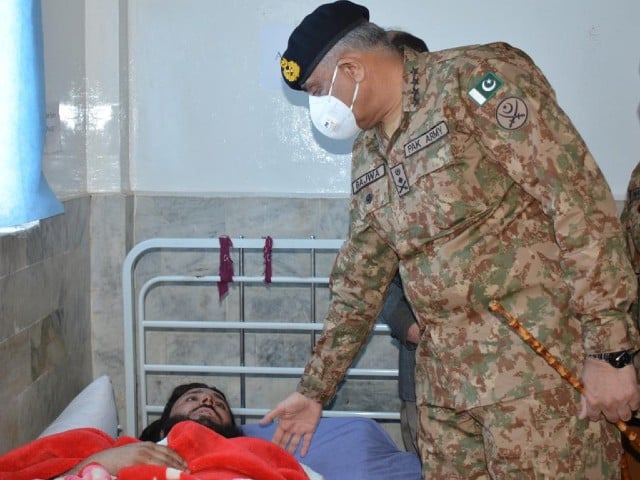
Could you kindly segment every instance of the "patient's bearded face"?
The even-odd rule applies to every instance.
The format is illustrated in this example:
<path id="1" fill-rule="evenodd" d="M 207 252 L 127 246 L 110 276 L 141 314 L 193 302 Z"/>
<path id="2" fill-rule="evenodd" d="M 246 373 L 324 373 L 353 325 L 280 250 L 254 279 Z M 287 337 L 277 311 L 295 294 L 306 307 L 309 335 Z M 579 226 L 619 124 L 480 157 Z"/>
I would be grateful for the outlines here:
<path id="1" fill-rule="evenodd" d="M 169 433 L 170 429 L 176 424 L 182 421 L 189 420 L 194 421 L 228 438 L 231 438 L 243 435 L 242 430 L 234 424 L 233 417 L 228 404 L 221 394 L 213 390 L 205 388 L 195 388 L 186 392 L 176 401 L 171 410 L 169 418 L 161 428 L 165 436 Z"/>
<path id="2" fill-rule="evenodd" d="M 186 392 L 176 401 L 171 410 L 170 417 L 184 417 L 188 419 L 200 422 L 207 422 L 211 424 L 223 426 L 233 425 L 232 414 L 226 401 L 219 392 L 205 388 L 195 388 Z"/>

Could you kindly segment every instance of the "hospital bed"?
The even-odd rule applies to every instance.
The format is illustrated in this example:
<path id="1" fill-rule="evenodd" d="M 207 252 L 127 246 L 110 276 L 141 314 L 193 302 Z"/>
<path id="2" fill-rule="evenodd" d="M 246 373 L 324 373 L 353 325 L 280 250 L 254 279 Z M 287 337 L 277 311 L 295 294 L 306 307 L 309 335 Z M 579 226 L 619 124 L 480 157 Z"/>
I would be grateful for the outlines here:
<path id="1" fill-rule="evenodd" d="M 294 389 L 322 327 L 322 322 L 329 303 L 328 277 L 337 252 L 343 241 L 339 239 L 222 238 L 158 238 L 142 241 L 129 252 L 123 265 L 124 333 L 126 406 L 121 428 L 126 434 L 136 435 L 159 415 L 173 387 L 181 383 L 196 381 L 215 385 L 226 393 L 234 413 L 247 435 L 270 439 L 276 425 L 260 426 L 258 420 Z M 398 431 L 399 421 L 397 391 L 397 352 L 385 325 L 376 325 L 366 349 L 349 371 L 333 403 L 325 409 L 308 454 L 299 460 L 328 479 L 371 480 L 420 479 L 420 465 L 416 456 L 400 450 L 388 432 Z M 100 393 L 84 393 L 95 410 L 110 410 L 83 414 L 85 418 L 102 415 L 98 427 L 113 433 L 115 407 L 103 399 L 113 397 L 108 377 L 95 380 L 86 390 L 99 388 Z M 222 265 L 233 265 L 233 278 L 225 283 L 220 275 Z M 65 426 L 54 423 L 46 435 Z"/>
<path id="2" fill-rule="evenodd" d="M 187 239 L 157 238 L 141 242 L 127 255 L 122 272 L 125 336 L 126 415 L 119 423 L 112 384 L 107 376 L 99 377 L 86 387 L 42 433 L 41 438 L 78 428 L 94 427 L 114 438 L 122 433 L 134 436 L 162 411 L 162 406 L 174 385 L 191 381 L 215 384 L 227 394 L 236 417 L 241 421 L 245 434 L 270 440 L 276 425 L 259 426 L 256 421 L 294 388 L 321 328 L 328 303 L 328 275 L 342 240 L 303 239 L 233 238 L 228 254 L 233 263 L 234 275 L 223 298 L 219 297 L 220 239 Z M 307 455 L 297 459 L 327 479 L 372 480 L 421 479 L 419 460 L 414 455 L 401 451 L 384 429 L 399 426 L 395 368 L 373 365 L 366 351 L 349 371 L 334 403 L 325 410 Z M 397 351 L 384 351 L 390 343 L 387 327 L 377 324 L 368 345 L 395 363 Z M 271 274 L 267 280 L 267 263 Z"/>

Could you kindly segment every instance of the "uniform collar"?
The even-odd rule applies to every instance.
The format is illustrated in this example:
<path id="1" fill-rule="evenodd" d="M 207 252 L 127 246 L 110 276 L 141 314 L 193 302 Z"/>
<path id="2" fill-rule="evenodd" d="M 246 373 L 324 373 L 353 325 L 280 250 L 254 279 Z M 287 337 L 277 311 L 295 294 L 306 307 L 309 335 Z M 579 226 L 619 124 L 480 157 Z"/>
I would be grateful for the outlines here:
<path id="1" fill-rule="evenodd" d="M 427 74 L 428 54 L 422 54 L 407 48 L 404 52 L 403 96 L 403 117 L 401 121 L 401 125 L 407 122 L 407 118 L 406 113 L 411 113 L 416 112 L 419 108 L 425 95 L 427 84 L 424 80 Z M 383 131 L 382 126 L 379 124 L 373 128 L 363 132 L 363 138 L 370 137 L 374 137 L 379 145 L 386 145 L 388 140 Z"/>
<path id="2" fill-rule="evenodd" d="M 404 49 L 403 104 L 403 108 L 404 112 L 414 112 L 418 110 L 425 95 L 427 84 L 425 80 L 427 73 L 428 54 L 422 54 L 409 49 Z"/>

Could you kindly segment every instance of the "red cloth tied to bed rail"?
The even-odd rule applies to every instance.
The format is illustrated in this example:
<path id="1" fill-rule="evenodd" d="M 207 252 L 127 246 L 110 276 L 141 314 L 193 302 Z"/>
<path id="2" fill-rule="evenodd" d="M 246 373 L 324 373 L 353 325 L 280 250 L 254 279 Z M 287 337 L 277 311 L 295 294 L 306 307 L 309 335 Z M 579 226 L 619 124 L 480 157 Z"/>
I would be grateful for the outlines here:
<path id="1" fill-rule="evenodd" d="M 240 437 L 228 439 L 197 423 L 186 421 L 176 425 L 169 434 L 168 445 L 186 460 L 190 473 L 156 465 L 137 465 L 122 468 L 117 474 L 117 480 L 223 480 L 240 479 L 267 480 L 308 480 L 307 475 L 296 459 L 285 450 L 266 440 L 252 437 Z M 122 437 L 116 441 L 99 430 L 85 428 L 68 431 L 38 439 L 0 457 L 0 480 L 27 480 L 52 478 L 61 475 L 86 458 L 99 451 L 140 441 L 131 437 Z"/>
<path id="2" fill-rule="evenodd" d="M 265 283 L 270 284 L 272 275 L 272 257 L 273 239 L 269 236 L 265 236 L 265 245 L 263 249 L 265 266 Z"/>
<path id="3" fill-rule="evenodd" d="M 233 262 L 231 258 L 230 249 L 233 245 L 230 237 L 226 236 L 219 237 L 220 249 L 219 271 L 220 281 L 218 282 L 219 300 L 222 300 L 224 296 L 228 293 L 228 283 L 233 281 Z"/>

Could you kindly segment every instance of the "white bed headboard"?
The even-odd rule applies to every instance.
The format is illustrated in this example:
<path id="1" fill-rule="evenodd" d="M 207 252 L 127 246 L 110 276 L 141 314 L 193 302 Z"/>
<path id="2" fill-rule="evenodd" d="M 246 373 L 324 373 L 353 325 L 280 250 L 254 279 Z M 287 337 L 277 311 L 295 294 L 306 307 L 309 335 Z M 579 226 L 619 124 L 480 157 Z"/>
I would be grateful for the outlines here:
<path id="1" fill-rule="evenodd" d="M 343 239 L 273 239 L 271 254 L 273 272 L 270 284 L 265 283 L 264 268 L 265 238 L 231 238 L 234 276 L 227 295 L 220 301 L 218 295 L 220 240 L 216 238 L 155 238 L 138 243 L 126 256 L 122 273 L 124 308 L 126 415 L 125 432 L 133 435 L 149 423 L 149 417 L 158 416 L 171 389 L 180 382 L 195 381 L 219 385 L 227 394 L 235 414 L 243 419 L 261 416 L 294 389 L 320 331 L 329 301 L 328 274 Z M 398 422 L 397 381 L 397 354 L 389 336 L 387 326 L 380 324 L 375 327 L 370 343 L 375 345 L 362 354 L 350 370 L 333 406 L 324 412 L 324 416 L 365 416 L 389 422 Z"/>

